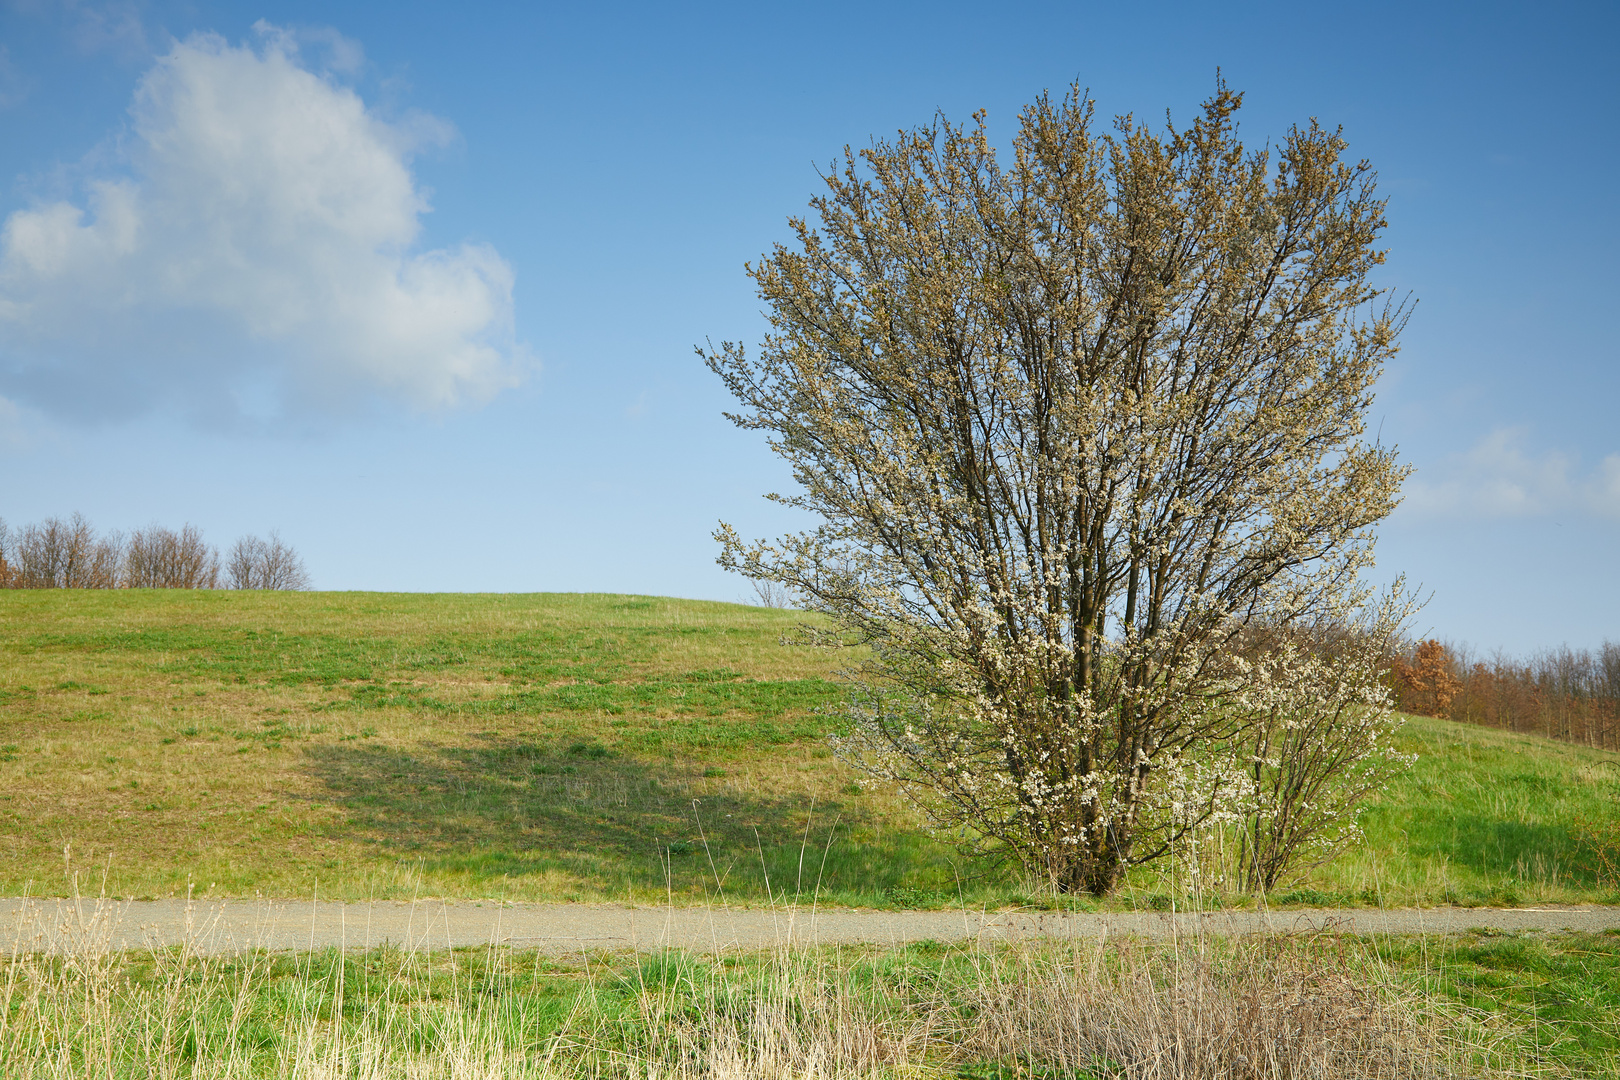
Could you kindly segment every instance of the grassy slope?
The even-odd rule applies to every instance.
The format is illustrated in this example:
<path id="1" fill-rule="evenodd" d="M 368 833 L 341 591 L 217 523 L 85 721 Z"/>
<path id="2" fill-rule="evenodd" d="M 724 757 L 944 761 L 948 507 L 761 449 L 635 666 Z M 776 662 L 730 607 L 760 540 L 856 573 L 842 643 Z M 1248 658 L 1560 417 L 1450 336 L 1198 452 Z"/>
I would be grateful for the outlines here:
<path id="1" fill-rule="evenodd" d="M 838 721 L 814 711 L 838 698 L 827 677 L 844 657 L 779 644 L 800 615 L 730 605 L 637 597 L 0 591 L 0 893 L 63 892 L 80 872 L 84 888 L 131 896 L 184 894 L 306 896 L 440 895 L 531 899 L 703 900 L 720 878 L 730 899 L 762 899 L 767 870 L 775 893 L 819 880 L 833 903 L 912 903 L 959 895 L 971 902 L 1030 902 L 1013 874 L 961 880 L 947 850 L 925 837 L 891 794 L 861 788 L 823 743 Z M 1316 873 L 1291 897 L 1298 902 L 1495 902 L 1613 899 L 1581 866 L 1568 829 L 1575 815 L 1615 814 L 1620 776 L 1614 755 L 1437 721 L 1413 720 L 1406 734 L 1420 762 L 1367 816 L 1368 844 Z M 1143 872 L 1114 903 L 1150 903 L 1160 884 Z"/>
<path id="2" fill-rule="evenodd" d="M 1316 872 L 1305 891 L 1326 893 L 1329 899 L 1373 895 L 1392 903 L 1454 903 L 1508 906 L 1545 902 L 1620 901 L 1619 883 L 1599 881 L 1572 828 L 1580 818 L 1613 820 L 1620 815 L 1620 756 L 1536 737 L 1413 716 L 1401 735 L 1405 748 L 1419 755 L 1411 771 L 1370 808 L 1364 820 L 1367 842 Z"/>

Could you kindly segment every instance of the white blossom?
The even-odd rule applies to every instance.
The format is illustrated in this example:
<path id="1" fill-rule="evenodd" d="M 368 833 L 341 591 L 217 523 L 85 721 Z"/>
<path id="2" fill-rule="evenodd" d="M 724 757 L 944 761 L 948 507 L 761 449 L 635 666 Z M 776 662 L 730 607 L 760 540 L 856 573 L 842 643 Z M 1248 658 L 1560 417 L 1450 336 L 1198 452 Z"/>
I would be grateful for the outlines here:
<path id="1" fill-rule="evenodd" d="M 1384 215 L 1368 167 L 1343 160 L 1343 139 L 1314 125 L 1292 131 L 1275 151 L 1244 152 L 1234 129 L 1239 97 L 1221 87 L 1191 127 L 1159 134 L 1126 118 L 1111 137 L 1092 131 L 1092 106 L 1078 92 L 1025 109 L 1010 165 L 997 160 L 981 114 L 970 128 L 942 122 L 846 156 L 794 236 L 751 268 L 772 325 L 757 355 L 728 342 L 704 355 L 742 405 L 735 422 L 764 432 L 792 468 L 798 491 L 771 497 L 820 516 L 821 527 L 774 542 L 749 543 L 722 525 L 723 566 L 788 587 L 833 620 L 820 641 L 868 645 L 871 659 L 852 675 L 854 731 L 840 752 L 912 793 L 937 825 L 1013 857 L 1060 889 L 1110 890 L 1128 865 L 1158 858 L 1215 826 L 1277 813 L 1255 771 L 1285 770 L 1298 739 L 1372 740 L 1387 715 L 1371 662 L 1310 644 L 1363 605 L 1355 582 L 1372 561 L 1370 527 L 1393 509 L 1405 468 L 1363 433 L 1373 386 L 1406 317 L 1367 284 Z M 1343 814 L 1341 801 L 1310 795 L 1311 815 Z M 1321 749 L 1311 742 L 1310 761 L 1368 760 Z"/>

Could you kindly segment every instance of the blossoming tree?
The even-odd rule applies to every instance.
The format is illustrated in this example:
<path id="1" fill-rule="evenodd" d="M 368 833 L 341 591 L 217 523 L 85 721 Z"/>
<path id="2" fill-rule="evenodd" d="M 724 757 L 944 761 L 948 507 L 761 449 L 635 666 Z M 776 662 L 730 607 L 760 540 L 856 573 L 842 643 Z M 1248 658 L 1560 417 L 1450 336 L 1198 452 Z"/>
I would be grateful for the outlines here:
<path id="1" fill-rule="evenodd" d="M 1292 629 L 1341 622 L 1363 600 L 1355 581 L 1370 561 L 1371 526 L 1393 510 L 1404 471 L 1392 451 L 1363 437 L 1373 386 L 1407 316 L 1368 283 L 1385 214 L 1368 165 L 1345 160 L 1342 136 L 1310 123 L 1271 150 L 1245 151 L 1234 124 L 1242 98 L 1221 84 L 1189 128 L 1158 131 L 1127 117 L 1099 134 L 1092 105 L 1079 90 L 1026 107 L 1007 162 L 991 146 L 982 112 L 965 128 L 943 121 L 845 156 L 786 244 L 749 267 L 772 326 L 757 352 L 729 342 L 702 352 L 741 404 L 735 423 L 768 432 L 800 490 L 773 498 L 819 515 L 820 527 L 773 542 L 749 542 L 722 524 L 722 565 L 786 587 L 871 651 L 855 678 L 855 734 L 842 745 L 852 759 L 910 791 L 938 825 L 1014 856 L 1061 891 L 1109 892 L 1129 865 L 1157 858 L 1264 786 L 1252 768 L 1273 744 L 1253 734 L 1300 701 L 1321 663 L 1338 664 L 1329 697 L 1341 711 L 1384 708 L 1375 666 L 1254 645 Z M 1353 756 L 1364 764 L 1383 730 L 1373 721 Z"/>

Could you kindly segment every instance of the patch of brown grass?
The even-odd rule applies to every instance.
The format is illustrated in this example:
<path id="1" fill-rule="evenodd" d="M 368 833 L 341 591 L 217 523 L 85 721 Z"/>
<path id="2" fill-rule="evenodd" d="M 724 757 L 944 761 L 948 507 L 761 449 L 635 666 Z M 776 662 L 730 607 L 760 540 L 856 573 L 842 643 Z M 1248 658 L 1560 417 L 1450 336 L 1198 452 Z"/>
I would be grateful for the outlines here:
<path id="1" fill-rule="evenodd" d="M 1454 1075 L 1444 1039 L 1415 996 L 1400 989 L 1391 972 L 1333 942 L 1281 938 L 1232 944 L 1199 940 L 1163 951 L 1128 943 L 1111 950 L 1099 943 L 1089 958 L 1076 953 L 1067 964 L 1024 958 L 997 968 L 968 994 L 974 1017 L 962 1042 L 962 1053 L 1032 1073 L 1045 1066 L 1067 1073 L 1149 1080 L 1268 1080 L 1422 1078 Z"/>

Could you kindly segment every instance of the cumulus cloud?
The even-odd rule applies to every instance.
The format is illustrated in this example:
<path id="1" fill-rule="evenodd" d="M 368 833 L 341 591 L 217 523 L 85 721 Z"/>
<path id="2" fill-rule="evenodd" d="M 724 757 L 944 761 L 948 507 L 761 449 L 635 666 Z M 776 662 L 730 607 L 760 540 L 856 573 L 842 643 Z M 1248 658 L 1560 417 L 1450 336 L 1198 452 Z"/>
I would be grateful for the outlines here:
<path id="1" fill-rule="evenodd" d="M 1527 448 L 1527 432 L 1522 428 L 1498 428 L 1464 454 L 1457 455 L 1432 470 L 1432 478 L 1420 474 L 1406 488 L 1405 509 L 1428 517 L 1519 518 L 1572 513 L 1620 519 L 1620 453 L 1607 455 L 1594 469 L 1582 470 L 1576 457 L 1556 450 L 1532 451 Z"/>
<path id="2" fill-rule="evenodd" d="M 175 45 L 140 81 L 133 100 L 124 174 L 91 180 L 82 199 L 41 204 L 11 213 L 0 232 L 0 392 L 56 415 L 115 416 L 177 403 L 212 417 L 278 417 L 313 409 L 333 412 L 378 395 L 428 410 L 483 401 L 519 380 L 524 364 L 512 332 L 512 269 L 492 247 L 481 243 L 421 252 L 415 246 L 428 202 L 409 168 L 412 153 L 447 136 L 447 125 L 426 119 L 386 122 L 331 71 L 356 62 L 357 51 L 339 39 L 319 43 L 340 62 L 317 72 L 302 60 L 295 37 L 260 23 L 258 46 L 234 46 L 216 35 L 198 35 Z"/>

